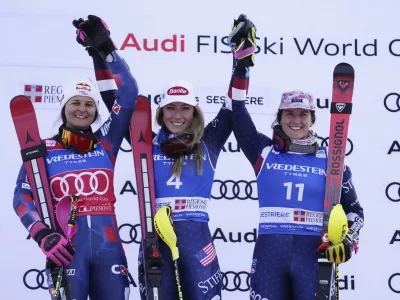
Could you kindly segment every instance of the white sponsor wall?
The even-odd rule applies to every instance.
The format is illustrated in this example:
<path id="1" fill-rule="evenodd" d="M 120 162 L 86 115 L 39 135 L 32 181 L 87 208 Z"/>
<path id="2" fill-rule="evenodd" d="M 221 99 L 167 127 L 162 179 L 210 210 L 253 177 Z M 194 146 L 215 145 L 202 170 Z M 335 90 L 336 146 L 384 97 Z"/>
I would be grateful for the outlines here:
<path id="1" fill-rule="evenodd" d="M 8 1 L 0 6 L 0 40 L 1 150 L 3 207 L 0 211 L 1 265 L 0 295 L 2 299 L 46 299 L 47 293 L 39 271 L 43 269 L 43 255 L 35 243 L 26 239 L 27 233 L 12 208 L 13 189 L 21 162 L 18 144 L 9 111 L 9 99 L 18 94 L 23 94 L 27 85 L 34 85 L 41 102 L 35 103 L 41 133 L 44 138 L 52 134 L 62 91 L 62 83 L 68 76 L 78 73 L 93 74 L 91 59 L 75 40 L 72 19 L 92 14 L 102 16 L 110 26 L 113 39 L 137 80 L 142 94 L 151 96 L 154 108 L 161 87 L 171 80 L 181 78 L 194 82 L 201 89 L 201 102 L 207 121 L 211 121 L 220 107 L 220 98 L 225 96 L 231 73 L 231 57 L 221 39 L 229 33 L 234 18 L 244 11 L 256 24 L 260 50 L 256 57 L 256 66 L 252 69 L 248 107 L 260 132 L 271 135 L 270 126 L 282 92 L 293 89 L 309 90 L 318 100 L 316 131 L 324 139 L 329 131 L 329 103 L 332 91 L 332 70 L 337 63 L 347 62 L 353 65 L 355 70 L 354 106 L 350 124 L 347 160 L 352 168 L 354 183 L 365 212 L 365 226 L 362 232 L 359 254 L 341 268 L 341 299 L 398 299 L 400 291 L 400 264 L 398 259 L 400 235 L 398 217 L 400 194 L 398 173 L 400 145 L 398 141 L 400 78 L 400 33 L 398 23 L 399 1 L 294 1 L 253 1 L 252 5 L 239 1 L 203 1 L 192 3 L 185 1 L 59 1 Z M 255 229 L 258 217 L 256 190 L 247 196 L 245 185 L 255 179 L 252 169 L 231 135 L 219 159 L 215 179 L 227 182 L 227 194 L 222 197 L 218 181 L 213 188 L 213 199 L 210 208 L 210 227 L 216 237 L 215 243 L 222 271 L 228 274 L 224 282 L 223 299 L 236 300 L 249 298 L 246 274 L 250 271 Z M 125 244 L 132 281 L 130 299 L 138 299 L 137 258 L 139 235 L 135 240 L 134 232 L 139 221 L 135 182 L 131 152 L 120 152 L 116 165 L 115 182 L 118 221 L 122 226 L 121 237 L 129 243 Z M 239 194 L 233 201 L 233 182 L 239 182 Z M 158 44 L 157 52 L 144 50 L 153 47 L 156 39 Z M 101 113 L 106 120 L 106 109 L 102 104 Z M 234 284 L 234 273 L 241 277 Z M 129 150 L 129 145 L 125 142 L 123 148 Z M 131 224 L 133 236 L 129 235 Z"/>

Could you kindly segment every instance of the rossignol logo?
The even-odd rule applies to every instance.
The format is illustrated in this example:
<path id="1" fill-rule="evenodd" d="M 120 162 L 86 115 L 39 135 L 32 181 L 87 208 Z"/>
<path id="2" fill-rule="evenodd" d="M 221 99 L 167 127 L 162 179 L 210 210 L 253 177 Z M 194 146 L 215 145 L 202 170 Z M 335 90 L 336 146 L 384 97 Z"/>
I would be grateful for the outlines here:
<path id="1" fill-rule="evenodd" d="M 336 109 L 340 112 L 342 112 L 344 109 L 346 105 L 345 103 L 336 103 Z"/>
<path id="2" fill-rule="evenodd" d="M 184 96 L 189 94 L 189 91 L 185 88 L 180 86 L 176 86 L 168 89 L 167 94 L 167 95 L 180 96 Z"/>
<path id="3" fill-rule="evenodd" d="M 344 128 L 343 123 L 344 125 L 345 121 L 344 119 L 341 121 L 336 122 L 335 127 L 335 132 L 333 137 L 333 141 L 332 141 L 334 145 L 331 153 L 328 153 L 332 155 L 332 160 L 331 169 L 330 171 L 332 175 L 339 175 L 341 162 L 342 160 L 342 156 L 344 157 L 343 149 L 341 148 L 344 148 L 343 144 Z"/>
<path id="4" fill-rule="evenodd" d="M 336 84 L 339 90 L 343 93 L 345 92 L 350 85 L 350 80 L 344 79 L 340 79 L 336 81 Z"/>

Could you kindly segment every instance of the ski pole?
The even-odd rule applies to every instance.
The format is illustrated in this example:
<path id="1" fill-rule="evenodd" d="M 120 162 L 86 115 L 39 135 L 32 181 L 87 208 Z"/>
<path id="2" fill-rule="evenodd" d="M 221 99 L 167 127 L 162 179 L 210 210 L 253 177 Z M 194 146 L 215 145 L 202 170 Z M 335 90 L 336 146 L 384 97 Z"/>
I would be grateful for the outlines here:
<path id="1" fill-rule="evenodd" d="M 176 245 L 177 241 L 177 237 L 173 227 L 171 216 L 171 206 L 164 206 L 159 209 L 155 215 L 154 220 L 155 229 L 160 237 L 168 246 L 170 248 L 174 265 L 175 276 L 177 285 L 178 293 L 179 300 L 183 300 L 182 290 L 181 287 L 181 283 L 178 266 L 179 250 Z"/>
<path id="2" fill-rule="evenodd" d="M 335 267 L 335 300 L 339 300 L 339 264 L 336 264 Z"/>
<path id="3" fill-rule="evenodd" d="M 71 235 L 72 229 L 73 228 L 75 224 L 76 210 L 76 205 L 75 203 L 78 198 L 77 196 L 73 195 L 71 197 L 70 195 L 71 203 L 71 208 L 69 217 L 67 227 L 66 239 L 68 240 Z M 62 276 L 64 272 L 64 266 L 61 266 L 59 269 L 57 280 L 55 287 L 55 298 L 56 300 L 58 296 L 60 291 Z"/>

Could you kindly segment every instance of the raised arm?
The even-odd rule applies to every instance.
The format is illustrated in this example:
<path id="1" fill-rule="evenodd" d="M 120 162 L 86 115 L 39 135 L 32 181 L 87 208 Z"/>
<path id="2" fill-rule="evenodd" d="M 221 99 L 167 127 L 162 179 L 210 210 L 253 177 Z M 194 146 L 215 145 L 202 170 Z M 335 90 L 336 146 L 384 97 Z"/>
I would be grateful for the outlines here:
<path id="1" fill-rule="evenodd" d="M 110 112 L 110 116 L 107 120 L 96 133 L 105 143 L 105 147 L 111 147 L 111 153 L 115 159 L 124 136 L 128 132 L 129 124 L 131 118 L 136 104 L 136 99 L 138 95 L 138 89 L 136 81 L 131 74 L 129 68 L 125 62 L 118 54 L 115 46 L 110 37 L 110 32 L 106 23 L 97 16 L 89 15 L 87 20 L 80 19 L 73 21 L 73 25 L 77 28 L 77 41 L 86 48 L 93 59 L 96 77 L 102 98 Z M 118 88 L 118 93 L 115 92 Z"/>
<path id="2" fill-rule="evenodd" d="M 261 153 L 265 147 L 272 145 L 272 140 L 258 132 L 245 106 L 245 102 L 249 86 L 250 72 L 250 67 L 254 66 L 254 55 L 256 48 L 255 26 L 246 16 L 242 15 L 235 21 L 233 31 L 230 33 L 228 41 L 233 53 L 233 70 L 228 92 L 228 96 L 231 100 L 232 110 L 232 125 L 234 134 L 238 142 L 240 147 L 247 158 L 251 163 L 257 175 L 262 159 Z"/>

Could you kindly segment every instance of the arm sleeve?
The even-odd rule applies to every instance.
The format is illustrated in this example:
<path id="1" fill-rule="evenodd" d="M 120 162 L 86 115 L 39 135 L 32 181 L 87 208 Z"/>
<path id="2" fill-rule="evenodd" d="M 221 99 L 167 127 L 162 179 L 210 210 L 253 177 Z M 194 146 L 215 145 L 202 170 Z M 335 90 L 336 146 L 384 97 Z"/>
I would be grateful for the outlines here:
<path id="1" fill-rule="evenodd" d="M 249 68 L 240 68 L 236 67 L 233 72 L 228 93 L 228 97 L 232 100 L 232 125 L 234 134 L 240 147 L 247 158 L 251 163 L 257 175 L 262 161 L 261 154 L 265 147 L 272 145 L 272 140 L 263 134 L 258 132 L 246 108 L 245 103 L 249 82 Z"/>
<path id="2" fill-rule="evenodd" d="M 100 139 L 106 141 L 107 146 L 111 148 L 111 152 L 115 160 L 120 146 L 125 135 L 129 133 L 129 125 L 136 103 L 136 99 L 138 95 L 138 88 L 136 80 L 132 76 L 129 68 L 125 61 L 114 50 L 113 54 L 114 58 L 114 63 L 107 63 L 98 56 L 93 57 L 95 72 L 101 96 L 110 113 L 109 117 L 99 129 L 96 134 Z"/>
<path id="3" fill-rule="evenodd" d="M 29 231 L 30 229 L 36 222 L 41 221 L 41 219 L 34 203 L 33 196 L 29 183 L 27 179 L 27 174 L 26 169 L 23 164 L 18 175 L 15 190 L 14 189 L 13 206 L 15 211 L 25 228 Z"/>
<path id="4" fill-rule="evenodd" d="M 231 120 L 232 116 L 232 112 L 226 108 L 224 104 L 220 110 L 217 115 L 205 128 L 203 141 L 205 142 L 210 153 L 211 161 L 215 169 L 219 154 L 227 140 L 232 132 L 232 122 Z"/>
<path id="5" fill-rule="evenodd" d="M 352 173 L 349 166 L 345 162 L 342 184 L 341 203 L 346 214 L 348 219 L 349 227 L 353 229 L 358 233 L 363 226 L 364 222 L 364 215 L 363 210 L 357 197 L 356 191 L 352 181 Z"/>

